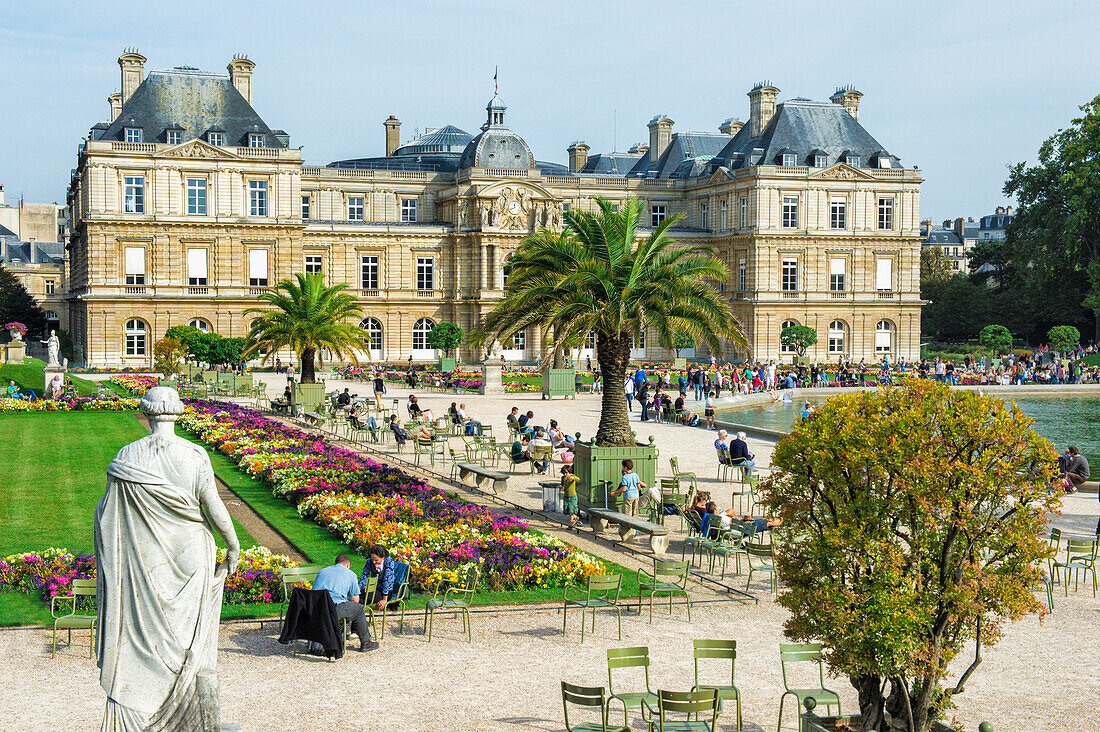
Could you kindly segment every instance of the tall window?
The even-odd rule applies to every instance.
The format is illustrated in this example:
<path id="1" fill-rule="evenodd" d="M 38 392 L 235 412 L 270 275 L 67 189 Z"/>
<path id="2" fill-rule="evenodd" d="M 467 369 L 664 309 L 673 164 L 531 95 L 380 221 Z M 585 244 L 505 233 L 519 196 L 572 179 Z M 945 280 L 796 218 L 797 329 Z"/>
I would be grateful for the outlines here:
<path id="1" fill-rule="evenodd" d="M 738 290 L 744 292 L 747 288 L 747 266 L 746 259 L 742 257 L 738 259 Z"/>
<path id="2" fill-rule="evenodd" d="M 366 290 L 379 290 L 379 259 L 377 255 L 361 256 L 361 289 Z"/>
<path id="3" fill-rule="evenodd" d="M 651 205 L 651 225 L 655 227 L 659 226 L 664 220 L 666 217 L 666 205 Z"/>
<path id="4" fill-rule="evenodd" d="M 356 221 L 360 221 L 364 220 L 364 197 L 349 197 L 347 205 L 347 216 L 348 220 Z"/>
<path id="5" fill-rule="evenodd" d="M 132 143 L 142 143 L 142 129 L 140 128 L 129 127 L 125 129 L 125 142 Z"/>
<path id="6" fill-rule="evenodd" d="M 747 197 L 741 197 L 739 201 L 739 228 L 743 230 L 747 228 Z"/>
<path id="7" fill-rule="evenodd" d="M 305 274 L 318 274 L 322 272 L 323 262 L 322 255 L 305 255 L 304 262 Z"/>
<path id="8" fill-rule="evenodd" d="M 268 249 L 251 249 L 248 251 L 249 269 L 249 285 L 252 287 L 266 287 L 268 284 Z"/>
<path id="9" fill-rule="evenodd" d="M 429 291 L 434 290 L 434 260 L 430 257 L 418 257 L 416 261 L 416 290 Z"/>
<path id="10" fill-rule="evenodd" d="M 132 319 L 127 321 L 125 329 L 125 354 L 128 356 L 142 356 L 146 355 L 146 330 L 145 323 L 138 319 Z"/>
<path id="11" fill-rule="evenodd" d="M 790 345 L 784 344 L 781 341 L 780 350 L 780 354 L 793 354 L 797 352 L 794 347 Z M 781 325 L 780 333 L 791 327 L 798 325 L 797 321 L 789 320 L 785 320 Z"/>
<path id="12" fill-rule="evenodd" d="M 189 248 L 187 251 L 188 283 L 191 286 L 204 287 L 208 284 L 207 259 L 207 249 L 203 248 Z"/>
<path id="13" fill-rule="evenodd" d="M 888 353 L 892 351 L 893 326 L 891 322 L 886 320 L 881 320 L 876 324 L 875 341 L 875 353 Z"/>
<path id="14" fill-rule="evenodd" d="M 596 349 L 597 339 L 595 332 L 589 332 L 585 338 L 585 342 L 584 349 L 593 351 Z"/>
<path id="15" fill-rule="evenodd" d="M 368 348 L 372 351 L 381 351 L 382 347 L 383 330 L 382 325 L 376 318 L 367 318 L 360 322 L 360 326 L 367 334 L 367 342 Z"/>
<path id="16" fill-rule="evenodd" d="M 401 218 L 401 222 L 417 222 L 417 199 L 402 199 L 400 208 Z"/>
<path id="17" fill-rule="evenodd" d="M 893 212 L 894 198 L 878 198 L 878 230 L 893 230 Z"/>
<path id="18" fill-rule="evenodd" d="M 206 179 L 187 179 L 187 211 L 188 215 L 207 215 L 207 183 Z"/>
<path id="19" fill-rule="evenodd" d="M 781 290 L 785 292 L 796 292 L 798 289 L 798 263 L 796 259 L 785 259 L 782 261 L 781 282 Z"/>
<path id="20" fill-rule="evenodd" d="M 307 220 L 311 218 L 310 211 L 310 196 L 306 195 L 301 195 L 301 219 Z"/>
<path id="21" fill-rule="evenodd" d="M 205 333 L 210 332 L 211 328 L 208 322 L 202 319 L 193 319 L 187 324 L 191 327 L 193 327 Z"/>
<path id="22" fill-rule="evenodd" d="M 249 183 L 249 215 L 260 217 L 267 216 L 267 182 L 263 180 L 251 180 Z"/>
<path id="23" fill-rule="evenodd" d="M 126 213 L 144 213 L 144 177 L 140 176 L 124 176 L 124 209 Z"/>
<path id="24" fill-rule="evenodd" d="M 830 292 L 845 292 L 846 288 L 846 263 L 844 258 L 832 258 L 830 261 Z"/>
<path id="25" fill-rule="evenodd" d="M 784 196 L 782 200 L 782 228 L 798 228 L 798 200 L 797 196 Z"/>
<path id="26" fill-rule="evenodd" d="M 125 284 L 128 286 L 141 286 L 145 285 L 145 251 L 143 247 L 126 247 L 124 252 L 125 276 Z"/>
<path id="27" fill-rule="evenodd" d="M 844 322 L 839 320 L 834 320 L 829 324 L 828 339 L 828 353 L 833 354 L 841 354 L 845 352 L 845 336 L 846 328 Z"/>
<path id="28" fill-rule="evenodd" d="M 55 290 L 55 280 L 45 280 L 45 294 L 50 295 L 54 294 Z"/>
<path id="29" fill-rule="evenodd" d="M 251 148 L 260 148 L 264 147 L 264 135 L 261 133 L 249 133 L 248 138 L 248 146 Z"/>
<path id="30" fill-rule="evenodd" d="M 216 146 L 220 146 L 224 145 L 224 133 L 218 132 L 209 132 L 207 135 L 207 140 L 210 145 Z"/>
<path id="31" fill-rule="evenodd" d="M 888 292 L 893 290 L 892 275 L 892 264 L 893 260 L 890 258 L 878 258 L 876 264 L 876 290 L 883 292 Z"/>
<path id="32" fill-rule="evenodd" d="M 708 205 L 705 201 L 700 204 L 700 228 L 705 229 L 709 228 L 708 215 Z"/>
<path id="33" fill-rule="evenodd" d="M 727 208 L 727 200 L 722 200 L 720 204 L 720 231 L 726 231 L 728 227 Z"/>
<path id="34" fill-rule="evenodd" d="M 166 133 L 166 143 L 170 145 L 179 145 L 182 141 L 182 131 L 178 130 L 168 130 Z"/>
<path id="35" fill-rule="evenodd" d="M 846 229 L 846 199 L 842 198 L 832 198 L 830 205 L 830 228 L 835 229 Z"/>
<path id="36" fill-rule="evenodd" d="M 435 324 L 431 319 L 425 318 L 421 318 L 415 322 L 412 335 L 412 347 L 414 351 L 422 351 L 430 349 L 427 339 L 428 335 L 434 328 Z"/>

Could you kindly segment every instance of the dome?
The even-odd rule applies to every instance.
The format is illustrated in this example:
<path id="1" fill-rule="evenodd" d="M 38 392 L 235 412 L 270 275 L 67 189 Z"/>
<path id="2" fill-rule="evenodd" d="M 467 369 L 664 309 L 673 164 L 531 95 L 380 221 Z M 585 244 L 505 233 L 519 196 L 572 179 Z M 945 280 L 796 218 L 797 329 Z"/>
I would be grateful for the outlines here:
<path id="1" fill-rule="evenodd" d="M 460 153 L 473 138 L 471 134 L 452 125 L 445 126 L 431 131 L 395 149 L 392 155 L 415 155 L 429 153 Z"/>
<path id="2" fill-rule="evenodd" d="M 518 135 L 507 128 L 490 126 L 471 140 L 464 150 L 459 162 L 459 169 L 474 167 L 515 170 L 530 170 L 533 166 L 533 156 L 525 141 Z"/>

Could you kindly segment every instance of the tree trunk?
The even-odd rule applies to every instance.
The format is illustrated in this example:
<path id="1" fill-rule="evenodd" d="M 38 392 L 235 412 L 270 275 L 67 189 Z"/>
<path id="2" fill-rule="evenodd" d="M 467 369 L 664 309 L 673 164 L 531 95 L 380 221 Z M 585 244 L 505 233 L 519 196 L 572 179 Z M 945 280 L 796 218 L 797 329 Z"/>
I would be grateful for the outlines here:
<path id="1" fill-rule="evenodd" d="M 892 679 L 889 695 L 886 700 L 885 708 L 890 714 L 894 721 L 896 728 L 912 732 L 928 732 L 931 724 L 932 710 L 929 704 L 929 697 L 926 693 L 909 696 L 910 690 L 904 685 Z M 908 717 L 911 708 L 912 718 Z"/>
<path id="2" fill-rule="evenodd" d="M 884 706 L 885 702 L 882 692 L 881 677 L 869 674 L 856 677 L 850 677 L 850 682 L 857 692 L 860 711 L 862 718 L 862 729 L 866 732 L 885 732 L 889 730 L 884 714 Z"/>
<path id="3" fill-rule="evenodd" d="M 300 383 L 307 384 L 311 384 L 316 383 L 315 364 L 314 366 L 315 349 L 311 348 L 304 348 L 300 354 L 301 368 L 301 374 Z"/>
<path id="4" fill-rule="evenodd" d="M 621 446 L 634 446 L 636 442 L 630 428 L 628 411 L 624 389 L 620 380 L 624 378 L 629 360 L 631 336 L 623 333 L 613 334 L 597 333 L 597 360 L 602 374 L 604 386 L 602 393 L 600 423 L 593 443 L 600 447 Z"/>
<path id="5" fill-rule="evenodd" d="M 563 357 L 562 348 L 560 344 L 560 325 L 555 324 L 553 328 L 553 341 L 551 345 L 552 349 L 552 368 L 557 369 L 563 368 Z"/>

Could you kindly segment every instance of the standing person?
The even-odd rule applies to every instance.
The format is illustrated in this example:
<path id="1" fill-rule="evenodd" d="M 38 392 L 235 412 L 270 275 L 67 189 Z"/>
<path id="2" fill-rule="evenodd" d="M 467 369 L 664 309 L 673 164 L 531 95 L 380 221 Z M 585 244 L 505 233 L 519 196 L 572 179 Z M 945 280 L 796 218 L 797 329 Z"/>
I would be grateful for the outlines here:
<path id="1" fill-rule="evenodd" d="M 704 377 L 703 369 L 700 367 L 695 370 L 692 376 L 692 382 L 694 389 L 694 393 L 695 401 L 703 400 L 705 396 Z"/>
<path id="2" fill-rule="evenodd" d="M 641 490 L 648 487 L 633 470 L 633 461 L 625 458 L 622 462 L 622 475 L 619 489 L 610 493 L 612 497 L 623 497 L 621 508 L 622 513 L 632 516 L 636 515 L 637 507 Z"/>
<path id="3" fill-rule="evenodd" d="M 714 415 L 715 411 L 714 404 L 714 392 L 710 391 L 706 397 L 704 415 L 706 422 L 706 427 L 709 429 L 716 429 Z"/>
<path id="4" fill-rule="evenodd" d="M 375 400 L 376 408 L 381 411 L 381 396 L 386 392 L 386 388 L 383 376 L 383 371 L 379 369 L 374 371 L 373 382 L 373 391 Z"/>
<path id="5" fill-rule="evenodd" d="M 293 384 L 295 378 L 296 372 L 294 367 L 292 363 L 288 363 L 286 370 L 286 378 L 288 384 Z"/>
<path id="6" fill-rule="evenodd" d="M 629 411 L 633 413 L 633 405 L 635 394 L 635 380 L 631 377 L 628 376 L 624 378 L 624 386 L 623 386 L 627 402 Z"/>
<path id="7" fill-rule="evenodd" d="M 579 513 L 576 486 L 577 479 L 573 472 L 572 466 L 564 465 L 561 469 L 561 482 L 564 497 L 563 508 L 564 513 L 569 519 L 569 528 L 574 528 L 579 520 Z"/>
<path id="8" fill-rule="evenodd" d="M 351 561 L 347 554 L 340 554 L 333 565 L 320 570 L 312 585 L 313 590 L 327 590 L 336 606 L 337 617 L 349 620 L 353 631 L 360 638 L 360 651 L 369 651 L 378 648 L 379 644 L 371 639 L 370 632 L 363 606 L 360 602 L 360 592 L 356 574 L 350 569 Z M 323 647 L 316 643 L 311 643 L 310 653 L 314 655 L 324 655 Z"/>
<path id="9" fill-rule="evenodd" d="M 282 372 L 282 363 L 281 358 L 277 358 L 276 361 L 276 373 L 278 373 Z"/>
<path id="10" fill-rule="evenodd" d="M 648 420 L 648 409 L 651 405 L 648 392 L 649 386 L 648 381 L 644 381 L 636 387 L 636 398 L 641 406 L 642 412 L 641 418 L 643 422 Z"/>
<path id="11" fill-rule="evenodd" d="M 586 370 L 589 372 L 593 371 L 592 370 L 592 365 L 591 358 L 590 356 L 586 356 Z"/>

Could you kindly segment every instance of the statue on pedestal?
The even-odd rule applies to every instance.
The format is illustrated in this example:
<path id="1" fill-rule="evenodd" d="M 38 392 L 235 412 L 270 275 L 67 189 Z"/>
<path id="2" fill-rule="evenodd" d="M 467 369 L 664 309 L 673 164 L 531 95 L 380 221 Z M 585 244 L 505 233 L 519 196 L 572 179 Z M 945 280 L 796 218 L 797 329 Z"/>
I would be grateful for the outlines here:
<path id="1" fill-rule="evenodd" d="M 48 352 L 48 367 L 60 367 L 59 357 L 60 349 L 60 342 L 55 330 L 51 330 L 48 339 L 39 341 L 47 346 Z"/>
<path id="2" fill-rule="evenodd" d="M 236 570 L 240 547 L 228 512 L 218 494 L 210 461 L 202 448 L 174 435 L 174 423 L 185 408 L 174 388 L 153 387 L 139 404 L 152 425 L 152 434 L 123 447 L 108 467 L 107 489 L 95 512 L 95 544 L 97 559 L 97 606 L 99 610 L 96 645 L 101 685 L 108 694 L 102 732 L 135 732 L 139 730 L 178 730 L 182 732 L 213 732 L 219 729 L 219 699 L 216 669 L 219 626 L 224 580 Z M 228 548 L 227 561 L 216 565 L 216 548 L 210 524 L 222 535 Z"/>

